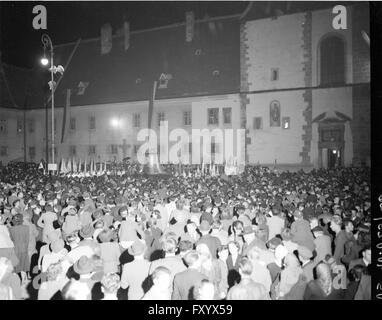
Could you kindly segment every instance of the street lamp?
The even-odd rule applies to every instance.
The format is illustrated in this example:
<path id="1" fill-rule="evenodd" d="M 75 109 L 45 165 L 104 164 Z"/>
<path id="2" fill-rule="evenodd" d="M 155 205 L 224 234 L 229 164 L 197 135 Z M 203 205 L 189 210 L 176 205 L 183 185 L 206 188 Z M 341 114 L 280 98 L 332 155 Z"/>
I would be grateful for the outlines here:
<path id="1" fill-rule="evenodd" d="M 51 81 L 48 83 L 51 91 L 51 95 L 52 117 L 52 138 L 51 142 L 52 148 L 52 162 L 54 165 L 55 161 L 55 156 L 54 151 L 55 147 L 54 126 L 54 94 L 56 82 L 55 84 L 54 79 L 54 75 L 58 72 L 63 75 L 64 69 L 61 65 L 60 65 L 56 67 L 53 62 L 53 58 L 54 54 L 53 45 L 51 39 L 47 34 L 43 34 L 41 40 L 43 44 L 44 50 L 44 56 L 41 60 L 42 65 L 46 66 L 49 62 L 47 58 L 46 57 L 45 52 L 48 48 L 50 51 L 50 63 Z"/>

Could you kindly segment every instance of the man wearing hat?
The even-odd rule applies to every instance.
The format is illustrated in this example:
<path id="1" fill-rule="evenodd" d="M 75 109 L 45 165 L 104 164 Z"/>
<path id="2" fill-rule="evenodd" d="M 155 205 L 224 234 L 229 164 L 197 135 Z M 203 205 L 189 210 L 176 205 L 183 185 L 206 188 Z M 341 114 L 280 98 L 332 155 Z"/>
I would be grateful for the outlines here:
<path id="1" fill-rule="evenodd" d="M 92 277 L 96 271 L 96 267 L 94 261 L 90 258 L 86 256 L 81 256 L 79 260 L 73 264 L 73 269 L 79 276 L 80 274 L 80 282 L 85 284 L 89 287 L 90 291 L 92 290 L 94 285 L 96 281 L 92 279 Z"/>
<path id="2" fill-rule="evenodd" d="M 299 210 L 295 210 L 294 215 L 295 221 L 292 223 L 291 228 L 291 233 L 293 237 L 292 240 L 296 243 L 300 245 L 303 245 L 308 248 L 312 251 L 315 250 L 315 247 L 313 235 L 310 226 L 309 222 L 303 218 L 303 213 Z"/>
<path id="3" fill-rule="evenodd" d="M 150 262 L 145 259 L 144 256 L 146 248 L 145 244 L 141 241 L 137 240 L 128 248 L 128 253 L 134 257 L 134 261 L 124 264 L 122 272 L 121 281 L 121 289 L 128 289 L 128 300 L 138 300 L 142 298 L 144 294 L 144 291 L 142 287 L 143 283 L 149 274 Z"/>
<path id="4" fill-rule="evenodd" d="M 244 241 L 243 252 L 243 256 L 247 255 L 247 254 L 253 247 L 257 247 L 263 250 L 267 250 L 265 243 L 262 240 L 257 238 L 255 232 L 254 228 L 252 226 L 248 226 L 244 227 L 243 235 Z"/>
<path id="5" fill-rule="evenodd" d="M 269 239 L 271 239 L 282 232 L 282 231 L 285 226 L 285 221 L 280 215 L 280 211 L 276 208 L 275 208 L 270 211 L 272 215 L 270 216 L 272 217 L 267 217 L 267 224 L 269 228 Z"/>
<path id="6" fill-rule="evenodd" d="M 315 265 L 315 263 L 311 260 L 313 256 L 313 255 L 312 251 L 308 248 L 300 245 L 298 248 L 298 257 L 301 263 L 302 270 L 304 275 L 307 282 L 314 280 L 314 276 L 313 272 Z"/>
<path id="7" fill-rule="evenodd" d="M 220 240 L 216 237 L 212 236 L 210 233 L 211 227 L 208 221 L 204 219 L 201 223 L 199 227 L 199 231 L 200 231 L 202 235 L 198 242 L 195 244 L 198 245 L 203 243 L 207 245 L 213 258 L 217 258 L 217 250 L 221 245 L 221 244 Z"/>
<path id="8" fill-rule="evenodd" d="M 142 229 L 135 220 L 135 216 L 133 212 L 128 212 L 126 207 L 124 206 L 120 208 L 119 213 L 123 219 L 120 226 L 119 233 L 119 240 L 122 247 L 126 249 L 130 246 L 135 242 L 141 240 L 139 239 L 144 239 L 144 233 Z"/>
<path id="9" fill-rule="evenodd" d="M 42 272 L 46 272 L 47 271 L 49 266 L 60 261 L 65 257 L 68 252 L 64 247 L 65 245 L 64 241 L 62 239 L 58 239 L 56 240 L 50 244 L 51 252 L 45 254 L 42 258 L 42 263 L 41 268 Z"/>

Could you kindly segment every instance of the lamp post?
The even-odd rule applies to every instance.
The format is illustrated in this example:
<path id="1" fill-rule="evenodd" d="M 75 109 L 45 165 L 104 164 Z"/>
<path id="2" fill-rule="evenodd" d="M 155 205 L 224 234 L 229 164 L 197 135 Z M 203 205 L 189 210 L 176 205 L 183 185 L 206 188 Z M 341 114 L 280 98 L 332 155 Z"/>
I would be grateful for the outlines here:
<path id="1" fill-rule="evenodd" d="M 54 55 L 53 45 L 51 39 L 47 34 L 43 34 L 41 40 L 43 44 L 44 50 L 44 56 L 41 60 L 42 65 L 46 66 L 49 62 L 45 55 L 46 48 L 50 50 L 50 63 L 51 81 L 48 82 L 51 92 L 51 96 L 52 118 L 52 138 L 51 142 L 52 148 L 52 162 L 54 165 L 55 161 L 55 140 L 54 109 L 54 93 L 56 84 L 54 80 L 54 75 L 58 72 L 62 75 L 64 71 L 64 69 L 61 65 L 55 66 L 54 65 L 53 59 Z"/>

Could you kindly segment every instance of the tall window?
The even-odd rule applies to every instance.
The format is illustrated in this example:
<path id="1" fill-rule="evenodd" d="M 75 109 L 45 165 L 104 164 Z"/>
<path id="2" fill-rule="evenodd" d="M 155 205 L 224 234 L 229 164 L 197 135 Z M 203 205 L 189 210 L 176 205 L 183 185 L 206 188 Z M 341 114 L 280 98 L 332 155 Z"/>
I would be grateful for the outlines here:
<path id="1" fill-rule="evenodd" d="M 133 115 L 133 126 L 138 128 L 139 127 L 141 126 L 141 118 L 139 113 L 137 113 Z"/>
<path id="2" fill-rule="evenodd" d="M 160 126 L 160 123 L 161 121 L 165 121 L 165 113 L 163 112 L 158 112 L 158 126 Z"/>
<path id="3" fill-rule="evenodd" d="M 231 124 L 231 120 L 232 108 L 223 108 L 223 114 L 224 124 Z"/>
<path id="4" fill-rule="evenodd" d="M 95 155 L 96 153 L 96 146 L 94 145 L 89 145 L 88 154 L 91 155 Z"/>
<path id="5" fill-rule="evenodd" d="M 320 49 L 320 85 L 326 85 L 341 84 L 345 82 L 345 45 L 343 40 L 336 36 L 330 36 L 321 42 Z"/>
<path id="6" fill-rule="evenodd" d="M 95 116 L 90 116 L 89 119 L 89 129 L 92 130 L 96 129 L 96 120 Z"/>
<path id="7" fill-rule="evenodd" d="M 3 119 L 4 120 L 0 120 L 0 134 L 6 134 L 7 132 L 7 120 Z"/>
<path id="8" fill-rule="evenodd" d="M 253 123 L 253 128 L 254 130 L 258 130 L 262 129 L 262 117 L 255 117 Z"/>
<path id="9" fill-rule="evenodd" d="M 219 108 L 209 108 L 208 111 L 208 124 L 211 125 L 218 125 L 219 123 Z"/>
<path id="10" fill-rule="evenodd" d="M 17 134 L 23 133 L 22 132 L 23 126 L 23 120 L 21 119 L 17 119 Z"/>
<path id="11" fill-rule="evenodd" d="M 34 119 L 29 119 L 28 124 L 29 129 L 29 133 L 33 133 L 35 130 L 35 123 Z"/>
<path id="12" fill-rule="evenodd" d="M 114 144 L 113 143 L 110 147 L 111 154 L 118 154 L 118 145 Z"/>
<path id="13" fill-rule="evenodd" d="M 70 120 L 70 130 L 74 130 L 72 131 L 76 130 L 76 119 L 75 117 L 71 117 Z"/>
<path id="14" fill-rule="evenodd" d="M 36 151 L 34 146 L 30 146 L 32 147 L 29 147 L 29 153 L 30 159 L 34 159 L 36 154 Z"/>
<path id="15" fill-rule="evenodd" d="M 69 152 L 70 156 L 76 156 L 77 152 L 76 154 L 76 147 L 75 145 L 71 145 L 69 149 Z"/>
<path id="16" fill-rule="evenodd" d="M 183 114 L 183 124 L 186 125 L 191 125 L 192 121 L 191 123 L 192 120 L 191 119 L 191 111 L 184 111 Z"/>

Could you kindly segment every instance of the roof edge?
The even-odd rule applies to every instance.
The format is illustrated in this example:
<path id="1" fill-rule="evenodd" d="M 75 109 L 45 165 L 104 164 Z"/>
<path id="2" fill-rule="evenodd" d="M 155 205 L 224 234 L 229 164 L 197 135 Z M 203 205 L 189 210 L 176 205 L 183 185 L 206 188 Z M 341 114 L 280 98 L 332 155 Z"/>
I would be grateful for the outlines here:
<path id="1" fill-rule="evenodd" d="M 184 26 L 186 25 L 186 22 L 181 22 L 177 23 L 174 23 L 174 24 L 157 27 L 146 29 L 145 29 L 130 31 L 130 34 L 135 35 L 133 34 L 138 34 L 148 32 L 173 28 Z M 242 14 L 233 14 L 235 15 L 219 16 L 221 17 L 204 18 L 196 20 L 195 19 L 195 23 L 199 23 L 215 21 L 233 19 L 239 19 L 241 15 Z M 84 39 L 80 42 L 83 43 L 87 43 L 91 42 L 100 41 L 101 37 L 95 37 L 93 38 Z M 76 41 L 66 43 L 62 44 L 54 45 L 54 48 L 58 48 L 63 47 L 74 45 L 76 44 Z M 112 39 L 115 39 L 123 37 L 123 34 L 119 35 L 115 34 L 116 35 L 112 35 Z"/>

